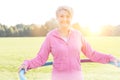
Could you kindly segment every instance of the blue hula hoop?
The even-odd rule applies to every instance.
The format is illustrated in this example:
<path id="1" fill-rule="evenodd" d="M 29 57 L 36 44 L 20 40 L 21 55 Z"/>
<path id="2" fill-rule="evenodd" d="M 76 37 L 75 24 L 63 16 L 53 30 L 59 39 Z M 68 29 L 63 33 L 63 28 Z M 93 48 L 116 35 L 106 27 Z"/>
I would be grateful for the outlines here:
<path id="1" fill-rule="evenodd" d="M 27 78 L 25 76 L 25 70 L 23 69 L 21 69 L 20 73 L 19 71 L 19 76 L 20 80 L 27 80 Z M 53 62 L 47 62 L 42 66 L 48 66 L 53 64 Z M 92 61 L 88 59 L 85 59 L 81 60 L 81 62 L 92 62 Z M 107 64 L 115 65 L 115 63 L 114 62 L 110 62 Z M 120 62 L 118 62 L 118 66 L 116 67 L 120 67 Z"/>

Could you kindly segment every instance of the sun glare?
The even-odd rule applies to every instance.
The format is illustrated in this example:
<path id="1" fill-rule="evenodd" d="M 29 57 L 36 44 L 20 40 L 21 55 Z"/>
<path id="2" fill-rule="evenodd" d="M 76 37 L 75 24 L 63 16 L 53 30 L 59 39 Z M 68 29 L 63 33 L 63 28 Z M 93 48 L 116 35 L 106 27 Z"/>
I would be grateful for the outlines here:
<path id="1" fill-rule="evenodd" d="M 101 27 L 99 26 L 91 26 L 90 29 L 90 33 L 93 35 L 99 35 L 101 32 Z"/>
<path id="2" fill-rule="evenodd" d="M 100 28 L 98 27 L 90 27 L 90 32 L 93 33 L 99 33 L 100 32 Z"/>

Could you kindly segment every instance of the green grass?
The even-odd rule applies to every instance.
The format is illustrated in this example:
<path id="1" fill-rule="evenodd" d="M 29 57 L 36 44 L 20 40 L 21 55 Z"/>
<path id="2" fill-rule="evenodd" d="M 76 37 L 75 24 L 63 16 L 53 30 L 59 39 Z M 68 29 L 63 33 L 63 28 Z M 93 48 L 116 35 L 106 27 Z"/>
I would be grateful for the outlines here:
<path id="1" fill-rule="evenodd" d="M 18 69 L 20 65 L 25 59 L 29 59 L 34 58 L 39 50 L 40 46 L 44 39 L 44 37 L 39 38 L 41 37 L 19 38 L 20 37 L 16 38 L 0 38 L 0 80 L 19 80 L 18 73 Z M 85 80 L 119 80 L 120 78 L 120 68 L 117 68 L 111 65 L 106 64 L 92 63 L 82 63 L 82 67 Z M 91 44 L 94 49 L 98 51 L 111 54 L 117 57 L 119 57 L 120 55 L 120 37 L 87 37 L 87 41 Z M 35 69 L 33 69 L 27 72 L 26 76 L 28 79 L 29 80 L 50 80 L 51 74 L 51 72 L 52 66 L 46 66 L 48 67 L 43 67 Z M 82 53 L 81 56 L 82 58 L 86 58 L 85 57 Z M 51 60 L 51 56 L 50 55 L 49 60 Z"/>

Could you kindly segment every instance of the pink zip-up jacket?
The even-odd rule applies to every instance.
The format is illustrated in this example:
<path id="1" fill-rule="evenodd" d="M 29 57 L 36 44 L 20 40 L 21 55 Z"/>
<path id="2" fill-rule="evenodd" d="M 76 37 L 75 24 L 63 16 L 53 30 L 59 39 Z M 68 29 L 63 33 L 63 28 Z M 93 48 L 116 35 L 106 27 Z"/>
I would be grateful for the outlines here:
<path id="1" fill-rule="evenodd" d="M 91 47 L 81 34 L 80 32 L 74 29 L 72 29 L 70 30 L 68 40 L 66 41 L 60 36 L 58 31 L 56 30 L 58 29 L 55 29 L 48 33 L 44 42 L 41 47 L 40 51 L 39 51 L 37 56 L 33 59 L 29 60 L 25 60 L 24 63 L 27 67 L 29 69 L 35 68 L 44 65 L 47 60 L 50 53 L 52 54 L 53 58 L 53 65 L 52 76 L 52 80 L 83 80 L 81 68 L 80 56 L 81 50 L 85 55 L 85 56 L 91 59 L 92 61 L 102 63 L 108 63 L 108 62 L 113 60 L 114 58 L 113 56 L 106 54 L 101 53 L 94 50 Z"/>

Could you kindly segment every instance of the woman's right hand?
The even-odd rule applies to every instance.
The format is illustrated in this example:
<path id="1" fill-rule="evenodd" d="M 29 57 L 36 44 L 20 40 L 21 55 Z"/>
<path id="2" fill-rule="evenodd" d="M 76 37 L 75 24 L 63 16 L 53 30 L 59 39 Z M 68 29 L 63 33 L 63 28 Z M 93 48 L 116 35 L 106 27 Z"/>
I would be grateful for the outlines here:
<path id="1" fill-rule="evenodd" d="M 25 70 L 25 74 L 27 70 L 27 66 L 24 64 L 22 64 L 19 68 L 18 72 L 20 72 L 23 68 Z"/>

